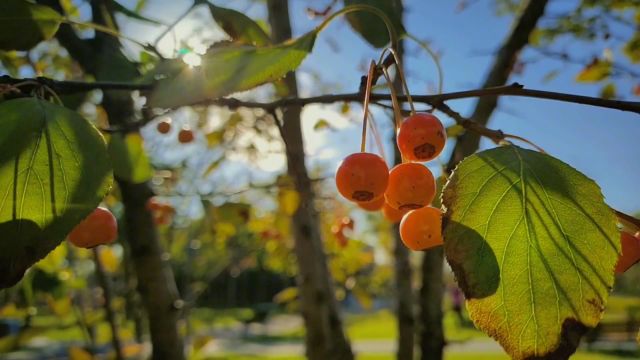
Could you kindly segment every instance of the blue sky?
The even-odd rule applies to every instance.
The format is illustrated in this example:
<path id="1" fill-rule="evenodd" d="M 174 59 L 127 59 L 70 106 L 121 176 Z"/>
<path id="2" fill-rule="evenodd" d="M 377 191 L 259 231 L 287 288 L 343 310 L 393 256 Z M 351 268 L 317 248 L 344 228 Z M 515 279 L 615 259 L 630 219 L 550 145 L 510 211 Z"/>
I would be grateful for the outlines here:
<path id="1" fill-rule="evenodd" d="M 536 99 L 505 97 L 500 100 L 500 108 L 491 120 L 490 127 L 525 137 L 542 147 L 550 154 L 566 162 L 596 181 L 602 188 L 608 204 L 628 213 L 640 212 L 640 141 L 640 117 L 635 114 L 593 107 Z M 445 0 L 408 0 L 405 23 L 409 32 L 428 41 L 440 53 L 445 76 L 444 92 L 476 88 L 481 84 L 495 51 L 508 32 L 511 22 L 510 17 L 497 17 L 491 1 L 479 1 L 463 12 L 456 11 L 457 1 Z M 299 81 L 303 95 L 356 91 L 366 60 L 378 58 L 379 50 L 373 49 L 351 30 L 345 21 L 339 19 L 321 34 L 312 54 L 305 60 L 299 72 Z M 359 124 L 340 115 L 336 107 L 311 107 L 305 110 L 304 126 L 310 167 L 320 166 L 330 173 L 341 158 L 356 150 L 359 139 Z M 573 80 L 582 67 L 551 60 L 541 60 L 526 65 L 522 74 L 513 76 L 510 80 L 519 82 L 530 88 L 597 96 L 601 86 L 578 84 Z M 429 58 L 409 46 L 406 66 L 412 94 L 428 94 L 436 80 L 435 68 Z M 194 37 L 204 39 L 204 43 L 220 36 L 204 10 L 200 11 L 177 28 L 176 37 L 186 39 L 194 38 L 193 24 L 206 24 Z M 328 1 L 290 0 L 295 35 L 299 35 L 319 24 L 319 19 L 309 19 L 304 9 L 311 4 L 321 9 Z M 169 22 L 190 5 L 190 1 L 149 0 L 145 13 Z M 601 53 L 608 43 L 566 43 L 567 49 L 577 56 L 587 58 Z M 262 5 L 236 0 L 232 1 L 214 1 L 217 5 L 233 7 L 255 17 L 264 16 Z M 149 39 L 153 37 L 155 28 L 127 22 L 123 31 L 135 38 Z M 311 127 L 319 117 L 326 117 L 339 131 L 314 132 Z M 475 99 L 450 102 L 451 106 L 463 114 L 470 115 Z M 629 100 L 639 100 L 630 96 L 632 81 L 621 81 L 616 83 L 620 93 Z M 379 112 L 376 119 L 385 134 L 390 128 L 389 123 Z M 544 83 L 543 76 L 554 70 L 559 72 L 555 79 Z M 360 120 L 360 108 L 352 106 L 352 120 Z M 561 2 L 560 7 L 550 8 L 551 13 L 561 12 L 570 2 Z M 522 58 L 529 59 L 537 57 L 535 52 L 525 51 Z M 172 41 L 168 36 L 163 43 L 163 49 L 171 49 Z M 483 140 L 482 148 L 492 147 L 491 143 Z M 133 0 L 122 3 L 132 5 Z"/>

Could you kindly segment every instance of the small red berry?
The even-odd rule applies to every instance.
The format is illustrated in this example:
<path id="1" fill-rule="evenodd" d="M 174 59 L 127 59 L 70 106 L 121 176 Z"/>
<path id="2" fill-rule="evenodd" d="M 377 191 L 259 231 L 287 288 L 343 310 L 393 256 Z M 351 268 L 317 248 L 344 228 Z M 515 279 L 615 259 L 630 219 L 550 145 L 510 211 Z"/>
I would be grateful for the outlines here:
<path id="1" fill-rule="evenodd" d="M 171 123 L 168 121 L 161 121 L 161 122 L 157 124 L 157 131 L 162 134 L 167 134 L 171 129 Z"/>
<path id="2" fill-rule="evenodd" d="M 189 143 L 191 143 L 195 138 L 193 131 L 189 129 L 181 129 L 178 135 L 178 140 L 179 142 L 184 144 Z"/>
<path id="3" fill-rule="evenodd" d="M 378 155 L 370 153 L 361 152 L 349 155 L 342 161 L 337 170 L 335 177 L 337 188 L 341 195 L 350 201 L 359 202 L 367 202 L 378 198 L 383 195 L 387 187 L 389 172 L 388 167 L 384 160 Z"/>
<path id="4" fill-rule="evenodd" d="M 68 240 L 75 246 L 83 248 L 92 248 L 101 245 L 111 243 L 116 240 L 118 233 L 116 217 L 107 209 L 102 207 L 98 207 L 86 218 L 75 227 L 68 236 Z"/>
<path id="5" fill-rule="evenodd" d="M 438 118 L 432 114 L 426 113 L 418 113 L 409 117 L 403 121 L 397 134 L 397 144 L 400 151 L 406 161 L 423 162 L 431 160 L 438 156 L 443 149 L 446 141 L 446 131 Z"/>

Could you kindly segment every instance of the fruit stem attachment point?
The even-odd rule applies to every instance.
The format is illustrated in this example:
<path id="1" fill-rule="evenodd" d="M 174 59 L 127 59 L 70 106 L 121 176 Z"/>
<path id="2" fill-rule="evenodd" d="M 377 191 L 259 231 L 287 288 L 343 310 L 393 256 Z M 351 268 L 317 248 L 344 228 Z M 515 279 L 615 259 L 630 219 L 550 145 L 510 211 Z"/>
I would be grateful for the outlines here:
<path id="1" fill-rule="evenodd" d="M 360 151 L 365 153 L 366 149 L 366 138 L 368 115 L 368 109 L 370 100 L 371 88 L 373 83 L 373 79 L 376 69 L 376 63 L 372 60 L 370 64 L 369 70 L 367 75 L 367 79 L 364 97 L 363 104 L 363 124 L 361 142 L 361 146 Z"/>
<path id="2" fill-rule="evenodd" d="M 382 52 L 378 63 L 380 67 L 384 68 L 384 63 L 383 65 L 384 58 L 387 52 L 388 52 L 393 56 L 394 60 L 397 70 L 399 78 L 403 87 L 403 91 L 406 96 L 411 109 L 411 115 L 414 115 L 416 113 L 414 104 L 408 88 L 408 86 L 405 78 L 404 73 L 403 67 L 401 63 L 400 58 L 395 50 L 391 47 L 386 47 Z"/>

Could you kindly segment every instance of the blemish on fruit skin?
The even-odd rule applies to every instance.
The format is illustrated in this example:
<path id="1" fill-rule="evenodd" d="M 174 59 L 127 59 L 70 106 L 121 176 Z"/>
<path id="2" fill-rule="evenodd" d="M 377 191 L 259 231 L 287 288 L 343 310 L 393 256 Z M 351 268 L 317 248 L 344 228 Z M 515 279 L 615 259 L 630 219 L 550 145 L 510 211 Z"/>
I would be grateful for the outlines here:
<path id="1" fill-rule="evenodd" d="M 425 143 L 423 144 L 415 147 L 413 151 L 414 154 L 417 158 L 422 159 L 429 159 L 433 157 L 436 151 L 436 150 L 435 146 L 429 143 Z"/>
<path id="2" fill-rule="evenodd" d="M 368 191 L 358 190 L 352 194 L 352 199 L 356 200 L 357 201 L 368 201 L 373 200 L 374 197 L 372 192 Z"/>
<path id="3" fill-rule="evenodd" d="M 424 205 L 419 204 L 415 204 L 409 203 L 411 204 L 406 204 L 400 205 L 398 209 L 401 210 L 413 210 L 418 209 L 423 207 Z"/>

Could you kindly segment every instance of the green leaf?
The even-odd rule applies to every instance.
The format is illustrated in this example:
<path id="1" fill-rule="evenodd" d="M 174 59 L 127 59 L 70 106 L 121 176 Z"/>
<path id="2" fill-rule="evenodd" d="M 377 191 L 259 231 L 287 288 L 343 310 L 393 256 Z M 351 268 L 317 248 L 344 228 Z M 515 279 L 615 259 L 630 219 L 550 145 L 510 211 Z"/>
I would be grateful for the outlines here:
<path id="1" fill-rule="evenodd" d="M 115 11 L 120 13 L 130 18 L 141 21 L 157 25 L 162 25 L 162 23 L 156 20 L 151 19 L 141 15 L 138 11 L 133 11 L 127 8 L 116 1 L 115 0 L 111 0 L 111 5 Z"/>
<path id="2" fill-rule="evenodd" d="M 576 77 L 576 82 L 598 82 L 607 78 L 611 73 L 611 62 L 604 60 L 595 59 L 591 63 L 584 68 Z"/>
<path id="3" fill-rule="evenodd" d="M 148 157 L 144 148 L 144 142 L 139 133 L 129 133 L 124 136 L 120 134 L 114 134 L 110 136 L 108 148 L 113 164 L 114 175 L 118 178 L 136 184 L 147 182 L 153 177 L 153 170 Z"/>
<path id="4" fill-rule="evenodd" d="M 611 83 L 608 83 L 602 88 L 600 93 L 600 97 L 604 99 L 612 99 L 616 97 L 616 88 L 615 84 Z"/>
<path id="5" fill-rule="evenodd" d="M 334 129 L 332 125 L 325 119 L 318 119 L 316 123 L 314 124 L 313 129 L 313 130 L 317 131 L 325 129 Z"/>
<path id="6" fill-rule="evenodd" d="M 0 103 L 0 235 L 0 288 L 12 287 L 22 276 L 24 271 L 55 248 L 80 221 L 96 208 L 112 184 L 111 166 L 103 137 L 93 125 L 69 109 L 36 98 L 23 98 Z"/>
<path id="7" fill-rule="evenodd" d="M 171 64 L 162 63 L 162 68 L 170 71 L 163 73 L 155 73 L 155 77 L 167 77 L 158 81 L 149 99 L 150 107 L 171 108 L 193 104 L 204 100 L 217 98 L 241 91 L 248 90 L 263 84 L 274 81 L 285 76 L 288 72 L 293 71 L 297 68 L 312 49 L 317 35 L 314 30 L 299 38 L 277 45 L 259 48 L 245 45 L 212 48 L 207 54 L 203 55 L 201 66 L 192 68 L 179 64 L 180 60 L 173 60 Z"/>
<path id="8" fill-rule="evenodd" d="M 629 58 L 632 63 L 640 63 L 640 32 L 636 32 L 632 38 L 626 43 L 623 49 L 624 54 Z"/>
<path id="9" fill-rule="evenodd" d="M 347 20 L 353 29 L 361 35 L 368 43 L 377 48 L 381 48 L 390 43 L 389 34 L 385 23 L 378 15 L 365 11 L 359 11 L 346 14 Z M 402 24 L 402 20 L 400 11 L 394 5 L 392 1 L 386 0 L 344 0 L 344 6 L 357 5 L 368 5 L 376 8 L 382 11 L 389 19 L 398 36 L 402 35 L 406 32 Z"/>
<path id="10" fill-rule="evenodd" d="M 222 29 L 226 33 L 235 41 L 245 44 L 259 46 L 266 46 L 271 44 L 271 41 L 268 35 L 260 25 L 244 14 L 235 10 L 221 7 L 209 4 L 210 13 L 216 22 Z"/>
<path id="11" fill-rule="evenodd" d="M 446 256 L 467 299 L 467 308 L 476 326 L 496 339 L 514 359 L 536 358 L 565 359 L 574 352 L 580 338 L 587 328 L 595 327 L 601 318 L 614 278 L 613 270 L 620 250 L 620 244 L 615 215 L 605 203 L 598 185 L 570 166 L 551 156 L 513 146 L 506 146 L 485 151 L 469 157 L 460 163 L 446 186 L 443 194 L 444 214 L 444 245 Z"/>
<path id="12" fill-rule="evenodd" d="M 61 15 L 49 7 L 35 4 L 24 0 L 2 0 L 0 3 L 0 50 L 21 50 L 26 51 L 36 46 L 39 42 L 52 38 L 55 34 L 63 19 Z"/>

